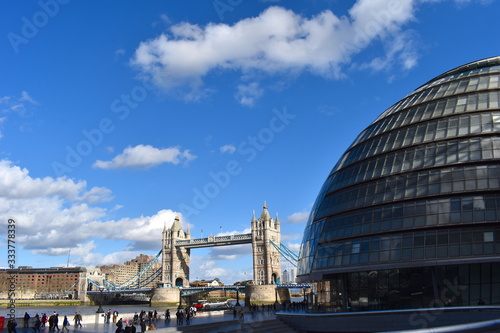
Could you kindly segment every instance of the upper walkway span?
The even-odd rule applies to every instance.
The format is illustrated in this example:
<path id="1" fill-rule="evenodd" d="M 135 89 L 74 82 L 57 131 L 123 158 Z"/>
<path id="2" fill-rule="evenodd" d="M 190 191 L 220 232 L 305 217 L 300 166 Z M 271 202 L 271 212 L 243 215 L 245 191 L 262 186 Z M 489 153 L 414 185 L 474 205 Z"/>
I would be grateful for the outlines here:
<path id="1" fill-rule="evenodd" d="M 235 245 L 252 243 L 252 233 L 246 234 L 241 234 L 221 236 L 210 236 L 205 238 L 189 239 L 178 239 L 174 242 L 176 247 L 191 248 L 198 248 L 220 246 Z"/>

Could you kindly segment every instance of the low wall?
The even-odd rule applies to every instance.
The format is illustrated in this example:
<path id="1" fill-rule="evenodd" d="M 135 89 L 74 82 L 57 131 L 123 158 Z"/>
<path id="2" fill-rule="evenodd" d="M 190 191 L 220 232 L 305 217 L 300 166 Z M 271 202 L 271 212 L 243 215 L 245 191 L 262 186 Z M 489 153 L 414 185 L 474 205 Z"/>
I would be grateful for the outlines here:
<path id="1" fill-rule="evenodd" d="M 276 285 L 247 285 L 245 288 L 245 305 L 256 304 L 267 304 L 276 302 L 282 303 L 290 301 L 290 294 L 288 289 L 284 288 L 276 289 Z"/>
<path id="2" fill-rule="evenodd" d="M 95 313 L 97 314 L 89 315 L 82 315 L 82 323 L 83 325 L 90 324 L 104 324 L 105 322 L 105 313 Z M 121 319 L 125 322 L 126 318 L 132 321 L 135 313 L 120 313 L 118 317 L 118 319 L 123 318 Z M 73 319 L 73 317 L 68 317 L 72 325 L 74 324 Z"/>
<path id="3" fill-rule="evenodd" d="M 500 318 L 500 307 L 491 306 L 483 307 L 455 307 L 381 311 L 361 312 L 329 313 L 319 313 L 315 314 L 309 313 L 289 313 L 279 312 L 278 317 L 285 322 L 297 330 L 303 332 L 326 332 L 347 333 L 380 332 L 423 329 L 481 322 Z"/>
<path id="4" fill-rule="evenodd" d="M 105 318 L 103 313 L 97 314 L 90 315 L 82 315 L 82 325 L 91 324 L 105 324 Z M 226 314 L 226 310 L 216 310 L 218 311 L 213 311 L 197 312 L 196 316 L 201 317 L 222 316 Z M 122 318 L 124 323 L 128 318 L 132 322 L 135 313 L 119 313 L 118 319 Z M 176 309 L 171 308 L 170 310 L 171 318 L 175 318 Z M 159 318 L 164 320 L 164 313 L 159 313 Z M 73 325 L 73 318 L 68 317 Z"/>

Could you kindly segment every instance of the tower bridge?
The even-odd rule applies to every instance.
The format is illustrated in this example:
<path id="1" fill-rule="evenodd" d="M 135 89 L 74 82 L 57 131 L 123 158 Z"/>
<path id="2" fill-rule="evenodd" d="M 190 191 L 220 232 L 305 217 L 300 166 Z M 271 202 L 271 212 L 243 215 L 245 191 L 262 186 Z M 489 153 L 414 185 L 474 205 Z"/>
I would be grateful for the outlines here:
<path id="1" fill-rule="evenodd" d="M 138 292 L 145 293 L 158 300 L 178 299 L 179 295 L 183 296 L 201 292 L 200 288 L 196 289 L 189 286 L 190 262 L 190 251 L 194 248 L 198 248 L 247 244 L 252 244 L 253 268 L 253 284 L 249 286 L 239 286 L 234 288 L 241 292 L 245 289 L 246 298 L 250 301 L 261 299 L 276 299 L 279 292 L 284 298 L 289 288 L 297 288 L 297 285 L 283 286 L 277 289 L 280 284 L 281 276 L 281 256 L 296 266 L 297 256 L 281 243 L 280 232 L 280 223 L 278 217 L 272 219 L 265 202 L 262 211 L 258 219 L 253 212 L 251 220 L 251 233 L 217 236 L 210 235 L 204 238 L 191 238 L 190 230 L 183 230 L 179 217 L 176 217 L 170 228 L 164 227 L 162 234 L 162 248 L 153 260 L 140 272 L 135 276 L 127 281 L 118 285 L 104 279 L 100 282 L 89 280 L 89 296 L 95 296 L 105 294 Z M 139 283 L 146 280 L 146 274 L 152 268 L 152 263 L 159 259 L 161 253 L 162 267 L 148 277 L 162 276 L 158 288 L 146 289 Z M 216 290 L 218 287 L 210 287 L 202 290 Z M 252 299 L 252 294 L 257 297 Z"/>
<path id="2" fill-rule="evenodd" d="M 252 216 L 251 223 L 251 233 L 221 236 L 215 236 L 211 235 L 205 238 L 192 239 L 190 230 L 184 231 L 178 217 L 175 218 L 174 222 L 170 228 L 164 227 L 162 241 L 162 276 L 161 285 L 167 287 L 189 287 L 190 250 L 194 248 L 235 245 L 242 244 L 252 244 L 253 266 L 253 281 L 255 285 L 262 285 L 279 284 L 281 277 L 281 271 L 280 252 L 273 244 L 280 244 L 280 223 L 277 216 L 274 220 L 270 215 L 265 202 L 260 217 L 256 219 L 255 212 Z"/>

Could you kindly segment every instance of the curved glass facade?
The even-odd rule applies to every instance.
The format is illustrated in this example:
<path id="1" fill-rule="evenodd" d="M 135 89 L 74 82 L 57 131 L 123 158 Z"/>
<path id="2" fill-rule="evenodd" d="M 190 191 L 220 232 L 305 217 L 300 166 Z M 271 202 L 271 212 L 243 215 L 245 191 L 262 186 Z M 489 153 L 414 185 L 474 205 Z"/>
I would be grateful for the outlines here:
<path id="1" fill-rule="evenodd" d="M 333 305 L 334 293 L 344 294 L 341 300 L 343 310 L 356 308 L 350 304 L 366 300 L 366 304 L 378 304 L 372 308 L 396 307 L 413 307 L 416 303 L 399 300 L 373 301 L 368 291 L 360 297 L 359 287 L 351 288 L 353 278 L 373 274 L 399 277 L 403 273 L 412 277 L 412 271 L 427 269 L 435 285 L 426 292 L 413 290 L 412 293 L 436 300 L 441 269 L 448 271 L 471 270 L 474 265 L 488 265 L 489 272 L 500 271 L 500 56 L 474 62 L 451 70 L 426 83 L 385 111 L 355 139 L 333 169 L 322 187 L 311 212 L 304 234 L 299 257 L 298 282 L 317 282 L 316 302 Z M 491 303 L 500 303 L 500 280 L 494 286 L 490 275 L 488 288 L 479 290 L 479 294 L 467 285 L 469 292 L 454 304 L 471 305 L 474 297 L 485 298 Z M 332 295 L 320 297 L 322 287 Z M 377 283 L 373 288 L 382 289 Z"/>

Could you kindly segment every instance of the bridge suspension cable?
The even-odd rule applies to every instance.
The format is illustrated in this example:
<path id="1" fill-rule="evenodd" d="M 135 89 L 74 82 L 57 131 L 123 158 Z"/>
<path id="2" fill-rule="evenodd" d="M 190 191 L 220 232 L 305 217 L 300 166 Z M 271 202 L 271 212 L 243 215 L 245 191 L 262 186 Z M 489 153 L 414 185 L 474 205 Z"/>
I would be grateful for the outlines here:
<path id="1" fill-rule="evenodd" d="M 271 240 L 269 241 L 285 259 L 291 264 L 295 267 L 297 267 L 298 261 L 298 256 L 284 245 L 283 243 L 277 244 Z"/>
<path id="2" fill-rule="evenodd" d="M 87 278 L 90 284 L 95 286 L 100 289 L 101 288 L 109 290 L 120 290 L 129 289 L 133 287 L 137 288 L 137 289 L 141 288 L 141 283 L 146 285 L 152 281 L 156 278 L 161 275 L 161 268 L 157 270 L 143 280 L 140 280 L 144 275 L 150 271 L 152 267 L 157 261 L 163 250 L 160 250 L 156 256 L 140 271 L 135 275 L 126 281 L 120 284 L 116 284 L 104 278 L 102 284 L 95 281 L 89 278 Z"/>
<path id="3" fill-rule="evenodd" d="M 130 288 L 133 284 L 146 274 L 152 267 L 154 263 L 156 263 L 158 259 L 162 252 L 162 250 L 160 250 L 156 256 L 140 271 L 134 276 L 128 280 L 120 284 L 112 284 L 110 289 L 126 289 Z M 138 287 L 140 287 L 139 284 Z"/>

